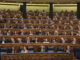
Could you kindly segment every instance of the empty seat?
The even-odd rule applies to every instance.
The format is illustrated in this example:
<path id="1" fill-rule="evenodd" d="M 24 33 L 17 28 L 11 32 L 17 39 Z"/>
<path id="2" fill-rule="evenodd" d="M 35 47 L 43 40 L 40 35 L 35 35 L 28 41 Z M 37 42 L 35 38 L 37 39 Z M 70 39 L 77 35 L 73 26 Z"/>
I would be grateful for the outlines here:
<path id="1" fill-rule="evenodd" d="M 50 53 L 55 52 L 54 49 L 56 49 L 52 46 L 49 46 L 47 50 L 49 51 L 47 52 L 52 52 Z"/>
<path id="2" fill-rule="evenodd" d="M 57 49 L 57 53 L 64 53 L 64 47 L 58 47 Z"/>
<path id="3" fill-rule="evenodd" d="M 28 51 L 29 53 L 33 53 L 34 51 L 34 47 L 32 46 L 28 46 Z"/>

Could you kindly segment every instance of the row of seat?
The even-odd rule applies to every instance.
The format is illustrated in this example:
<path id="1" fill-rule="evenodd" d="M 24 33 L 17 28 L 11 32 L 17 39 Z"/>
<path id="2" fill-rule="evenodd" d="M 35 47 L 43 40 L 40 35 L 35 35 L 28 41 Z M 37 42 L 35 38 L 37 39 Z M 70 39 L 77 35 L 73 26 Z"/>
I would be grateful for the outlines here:
<path id="1" fill-rule="evenodd" d="M 36 31 L 32 30 L 28 31 L 30 30 L 25 31 L 27 30 L 20 30 L 22 31 L 17 30 L 19 31 L 15 30 L 16 31 L 12 30 L 13 31 L 9 30 L 5 30 L 1 31 L 0 29 L 0 36 L 5 36 L 3 35 L 9 36 L 13 36 L 26 35 L 42 35 L 46 36 L 50 35 L 54 36 L 58 35 L 57 36 L 61 35 L 65 36 L 69 35 L 70 36 L 80 36 L 80 31 L 67 31 L 63 30 L 59 31 L 55 30 L 56 31 L 52 30 L 39 30 L 41 31 L 35 30 Z"/>
<path id="2" fill-rule="evenodd" d="M 7 19 L 9 20 L 4 19 L 2 20 L 0 20 L 0 23 L 20 23 L 33 24 L 58 24 L 56 23 L 63 24 L 80 24 L 80 21 L 78 20 L 41 20 L 37 19 L 39 20 L 31 19 L 15 19 L 17 20 L 13 19 Z"/>
<path id="3" fill-rule="evenodd" d="M 41 43 L 39 42 L 44 43 L 65 43 L 78 44 L 80 43 L 80 37 L 76 36 L 0 36 L 0 43 Z"/>
<path id="4" fill-rule="evenodd" d="M 41 25 L 35 24 L 36 25 L 31 24 L 27 25 L 29 24 L 22 24 L 24 25 L 20 24 L 13 24 L 15 25 L 11 24 L 0 24 L 0 28 L 3 29 L 50 29 L 63 30 L 80 30 L 80 25 L 45 25 L 39 24 Z"/>
<path id="5" fill-rule="evenodd" d="M 53 52 L 57 53 L 55 52 L 60 53 L 65 53 L 63 52 L 69 53 L 73 53 L 75 49 L 75 48 L 79 48 L 80 46 L 80 45 L 67 44 L 63 44 L 59 43 L 57 44 L 49 43 L 51 44 L 38 43 L 34 44 L 36 43 L 32 43 L 26 44 L 27 43 L 23 44 L 1 44 L 0 47 L 0 51 L 2 52 L 6 52 L 7 54 L 7 50 L 10 54 L 12 51 L 17 51 L 13 53 L 18 53 L 22 51 L 23 50 L 28 50 L 28 52 L 23 51 L 25 52 L 22 53 L 35 52 L 52 52 L 55 53 Z M 24 47 L 25 47 L 25 48 L 24 49 Z M 68 51 L 67 52 L 67 50 L 68 50 Z"/>

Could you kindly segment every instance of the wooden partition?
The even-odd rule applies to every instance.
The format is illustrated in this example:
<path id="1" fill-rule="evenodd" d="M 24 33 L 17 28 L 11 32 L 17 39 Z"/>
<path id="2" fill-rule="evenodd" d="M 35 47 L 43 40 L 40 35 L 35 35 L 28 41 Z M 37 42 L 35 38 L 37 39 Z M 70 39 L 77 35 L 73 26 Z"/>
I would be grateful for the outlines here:
<path id="1" fill-rule="evenodd" d="M 31 54 L 2 54 L 2 60 L 75 60 L 75 58 L 73 54 L 61 53 L 33 53 L 35 54 L 31 53 L 33 54 L 29 53 Z"/>

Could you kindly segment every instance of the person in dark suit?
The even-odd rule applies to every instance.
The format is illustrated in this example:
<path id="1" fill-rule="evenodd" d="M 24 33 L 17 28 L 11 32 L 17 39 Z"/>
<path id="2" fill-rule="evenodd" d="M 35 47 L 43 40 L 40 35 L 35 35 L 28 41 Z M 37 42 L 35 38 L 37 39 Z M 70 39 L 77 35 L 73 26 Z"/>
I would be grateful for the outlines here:
<path id="1" fill-rule="evenodd" d="M 25 33 L 22 29 L 20 32 L 20 35 L 25 35 Z"/>
<path id="2" fill-rule="evenodd" d="M 68 53 L 72 53 L 73 51 L 73 49 L 69 46 L 65 47 L 67 48 L 66 51 Z"/>
<path id="3" fill-rule="evenodd" d="M 2 36 L 3 35 L 1 29 L 0 32 L 0 36 Z"/>
<path id="4" fill-rule="evenodd" d="M 65 51 L 65 50 L 63 46 L 59 46 L 57 49 L 57 53 L 64 53 Z"/>

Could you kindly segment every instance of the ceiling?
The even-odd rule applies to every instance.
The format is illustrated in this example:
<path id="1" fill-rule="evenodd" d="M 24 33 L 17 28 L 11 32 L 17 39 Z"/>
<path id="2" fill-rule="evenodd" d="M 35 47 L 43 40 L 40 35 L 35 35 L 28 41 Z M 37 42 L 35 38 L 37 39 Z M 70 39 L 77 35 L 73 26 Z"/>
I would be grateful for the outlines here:
<path id="1" fill-rule="evenodd" d="M 18 2 L 16 3 L 21 2 L 34 3 L 76 3 L 80 2 L 80 0 L 0 0 L 0 2 Z"/>

